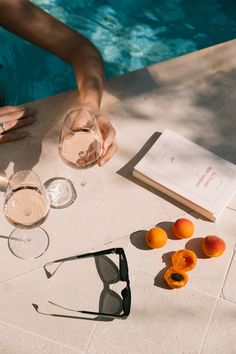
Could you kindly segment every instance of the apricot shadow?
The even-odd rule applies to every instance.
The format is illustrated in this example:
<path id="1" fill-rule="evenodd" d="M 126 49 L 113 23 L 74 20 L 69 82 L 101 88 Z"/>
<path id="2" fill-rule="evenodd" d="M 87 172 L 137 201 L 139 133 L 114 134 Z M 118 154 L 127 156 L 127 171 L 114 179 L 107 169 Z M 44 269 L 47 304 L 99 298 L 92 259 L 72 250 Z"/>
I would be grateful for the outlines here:
<path id="1" fill-rule="evenodd" d="M 164 221 L 159 223 L 155 226 L 163 228 L 166 232 L 168 237 L 168 239 L 174 240 L 178 240 L 174 235 L 172 231 L 172 228 L 174 224 L 174 222 L 166 221 Z"/>
<path id="2" fill-rule="evenodd" d="M 171 252 L 164 253 L 162 256 L 163 264 L 164 262 L 166 266 L 162 269 L 159 272 L 155 277 L 154 280 L 154 286 L 155 286 L 168 290 L 174 290 L 168 286 L 164 279 L 164 275 L 167 270 L 171 265 L 171 261 L 172 255 L 176 252 L 172 251 L 169 251 Z"/>
<path id="3" fill-rule="evenodd" d="M 208 259 L 209 257 L 205 255 L 202 251 L 201 246 L 201 244 L 204 238 L 200 237 L 196 238 L 194 238 L 190 240 L 186 243 L 185 248 L 190 250 L 196 253 L 197 258 L 202 259 Z"/>
<path id="4" fill-rule="evenodd" d="M 147 230 L 140 230 L 133 232 L 130 236 L 130 241 L 132 245 L 141 250 L 150 250 L 151 248 L 147 246 L 147 244 L 145 242 L 145 236 L 147 232 Z"/>

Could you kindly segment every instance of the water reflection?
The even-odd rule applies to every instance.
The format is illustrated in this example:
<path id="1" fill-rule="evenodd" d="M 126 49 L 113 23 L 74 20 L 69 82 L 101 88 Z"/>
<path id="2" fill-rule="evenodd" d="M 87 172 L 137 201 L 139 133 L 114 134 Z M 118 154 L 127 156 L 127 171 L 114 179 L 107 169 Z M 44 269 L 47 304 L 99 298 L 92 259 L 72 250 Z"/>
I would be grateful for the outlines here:
<path id="1" fill-rule="evenodd" d="M 138 0 L 134 1 L 128 0 L 75 0 L 71 1 L 61 0 L 34 0 L 33 2 L 61 20 L 68 25 L 77 30 L 93 41 L 99 49 L 104 57 L 106 74 L 107 78 L 131 71 L 218 43 L 234 38 L 236 34 L 236 2 L 223 2 L 219 0 L 213 0 L 209 2 L 202 0 L 196 2 L 180 0 Z M 71 89 L 75 87 L 74 75 L 70 67 L 54 56 L 33 46 L 4 30 L 0 28 L 0 41 L 1 45 L 0 62 L 3 66 L 0 70 L 0 83 L 1 103 L 15 104 L 30 101 L 63 91 Z"/>

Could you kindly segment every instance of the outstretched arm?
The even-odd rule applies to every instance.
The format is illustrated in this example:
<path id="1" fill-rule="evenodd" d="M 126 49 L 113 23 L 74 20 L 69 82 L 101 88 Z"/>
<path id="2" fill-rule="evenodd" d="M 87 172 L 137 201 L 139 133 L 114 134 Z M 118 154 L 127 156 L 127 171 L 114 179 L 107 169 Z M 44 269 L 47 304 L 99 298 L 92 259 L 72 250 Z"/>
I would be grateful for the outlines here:
<path id="1" fill-rule="evenodd" d="M 99 111 L 103 89 L 103 63 L 101 55 L 93 44 L 83 36 L 65 25 L 30 2 L 26 0 L 0 0 L 0 25 L 12 32 L 38 46 L 51 52 L 72 65 L 74 70 L 78 86 L 81 106 L 91 110 L 98 115 L 98 121 L 105 139 L 105 149 L 107 152 L 103 159 L 103 163 L 107 161 L 116 150 L 115 131 L 110 122 L 106 117 L 100 115 Z"/>

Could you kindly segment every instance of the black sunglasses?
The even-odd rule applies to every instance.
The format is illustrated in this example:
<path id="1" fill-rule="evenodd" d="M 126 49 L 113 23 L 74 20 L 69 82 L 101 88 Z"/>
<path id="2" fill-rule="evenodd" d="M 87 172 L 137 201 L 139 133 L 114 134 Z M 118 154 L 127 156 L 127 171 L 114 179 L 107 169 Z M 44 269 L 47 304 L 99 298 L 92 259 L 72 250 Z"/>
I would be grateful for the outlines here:
<path id="1" fill-rule="evenodd" d="M 44 265 L 44 268 L 47 278 L 51 278 L 56 272 L 62 263 L 79 259 L 91 257 L 97 257 L 111 254 L 115 254 L 119 255 L 119 279 L 115 281 L 117 282 L 118 280 L 126 282 L 126 287 L 121 291 L 122 301 L 123 299 L 122 306 L 122 314 L 114 314 L 102 312 L 87 311 L 81 310 L 74 310 L 58 305 L 51 301 L 49 303 L 58 307 L 68 310 L 85 314 L 94 315 L 112 318 L 119 318 L 124 319 L 128 317 L 130 313 L 131 303 L 131 294 L 129 276 L 127 259 L 123 248 L 112 248 L 106 250 L 78 255 L 73 256 L 56 260 L 48 263 Z M 46 268 L 49 266 L 56 263 L 61 263 L 52 273 Z"/>

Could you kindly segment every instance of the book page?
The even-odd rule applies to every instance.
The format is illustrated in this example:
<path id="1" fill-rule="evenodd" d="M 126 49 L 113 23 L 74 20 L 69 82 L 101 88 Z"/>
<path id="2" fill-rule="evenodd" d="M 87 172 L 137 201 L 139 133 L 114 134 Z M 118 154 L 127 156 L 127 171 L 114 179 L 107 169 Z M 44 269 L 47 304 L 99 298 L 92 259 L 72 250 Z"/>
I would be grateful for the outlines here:
<path id="1" fill-rule="evenodd" d="M 192 142 L 169 130 L 165 130 L 161 136 L 151 148 L 140 162 L 136 165 L 135 169 L 151 179 L 157 182 L 212 212 L 218 212 L 222 208 L 229 198 L 236 191 L 236 166 Z"/>

